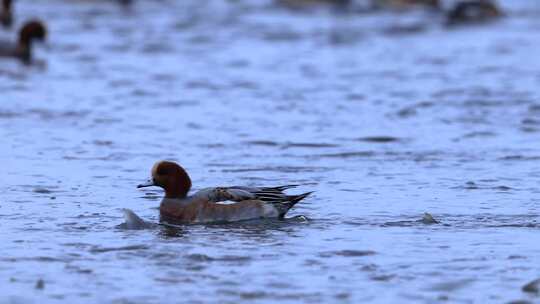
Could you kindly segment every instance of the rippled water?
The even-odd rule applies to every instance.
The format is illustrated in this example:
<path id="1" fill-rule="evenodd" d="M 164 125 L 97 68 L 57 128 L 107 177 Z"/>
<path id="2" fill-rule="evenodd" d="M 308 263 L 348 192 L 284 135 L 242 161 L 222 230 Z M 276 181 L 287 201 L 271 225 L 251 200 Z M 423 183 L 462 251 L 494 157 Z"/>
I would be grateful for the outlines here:
<path id="1" fill-rule="evenodd" d="M 17 22 L 36 16 L 48 21 L 50 49 L 36 49 L 37 64 L 27 66 L 4 59 L 0 62 L 0 157 L 3 167 L 0 189 L 0 303 L 92 302 L 139 303 L 185 302 L 242 302 L 439 303 L 502 303 L 515 300 L 540 301 L 537 296 L 521 291 L 523 285 L 540 277 L 540 188 L 540 60 L 540 7 L 534 0 L 500 1 L 508 13 L 505 19 L 488 25 L 448 29 L 442 26 L 442 18 L 433 12 L 339 12 L 335 10 L 292 11 L 261 1 L 140 1 L 129 9 L 108 1 L 17 1 Z M 300 182 L 298 192 L 315 190 L 316 194 L 292 209 L 289 220 L 173 228 L 158 226 L 142 230 L 123 230 L 122 208 L 130 208 L 147 221 L 157 223 L 161 190 L 138 191 L 134 186 L 148 177 L 151 165 L 158 159 L 178 160 L 190 173 L 196 188 L 218 185 L 276 185 Z M 422 221 L 425 212 L 432 214 L 439 223 Z M 1 31 L 2 36 L 14 37 L 12 32 Z"/>

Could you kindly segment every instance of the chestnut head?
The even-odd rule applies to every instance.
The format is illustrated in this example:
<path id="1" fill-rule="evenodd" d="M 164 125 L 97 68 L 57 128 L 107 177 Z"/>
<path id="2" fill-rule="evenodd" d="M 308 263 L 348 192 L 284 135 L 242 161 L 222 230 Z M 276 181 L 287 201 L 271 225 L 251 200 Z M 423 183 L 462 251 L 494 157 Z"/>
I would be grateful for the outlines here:
<path id="1" fill-rule="evenodd" d="M 46 39 L 47 33 L 46 27 L 44 25 L 41 21 L 33 20 L 35 21 L 30 21 L 25 24 L 20 31 L 19 36 L 19 40 L 20 44 L 26 45 L 30 45 L 32 41 L 36 40 L 40 41 L 44 41 Z"/>
<path id="2" fill-rule="evenodd" d="M 184 168 L 174 162 L 168 161 L 157 161 L 151 169 L 151 179 L 146 182 L 146 183 L 138 185 L 137 188 L 156 186 L 163 188 L 165 191 L 165 197 L 170 198 L 185 198 L 191 187 L 191 180 Z"/>

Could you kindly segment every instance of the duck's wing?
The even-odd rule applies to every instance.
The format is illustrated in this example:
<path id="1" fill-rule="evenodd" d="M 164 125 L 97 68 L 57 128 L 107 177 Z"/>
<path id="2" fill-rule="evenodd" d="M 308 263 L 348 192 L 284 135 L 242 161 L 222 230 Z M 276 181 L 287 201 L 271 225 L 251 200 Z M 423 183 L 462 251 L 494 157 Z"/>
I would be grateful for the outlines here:
<path id="1" fill-rule="evenodd" d="M 296 187 L 299 185 L 283 185 L 285 186 L 271 187 L 251 187 L 239 186 L 225 187 L 205 188 L 195 193 L 194 196 L 204 198 L 211 202 L 233 201 L 238 202 L 246 200 L 259 200 L 268 203 L 276 203 L 290 201 L 291 197 L 283 192 L 287 189 Z"/>
<path id="2" fill-rule="evenodd" d="M 272 187 L 247 187 L 241 186 L 225 187 L 207 188 L 199 191 L 192 196 L 202 198 L 210 202 L 217 203 L 227 201 L 231 201 L 238 202 L 231 205 L 236 205 L 249 202 L 252 203 L 255 201 L 265 204 L 270 204 L 277 210 L 279 218 L 283 218 L 286 213 L 297 203 L 312 193 L 313 192 L 309 192 L 297 195 L 287 195 L 282 191 L 299 186 L 297 185 L 282 185 L 284 186 Z"/>

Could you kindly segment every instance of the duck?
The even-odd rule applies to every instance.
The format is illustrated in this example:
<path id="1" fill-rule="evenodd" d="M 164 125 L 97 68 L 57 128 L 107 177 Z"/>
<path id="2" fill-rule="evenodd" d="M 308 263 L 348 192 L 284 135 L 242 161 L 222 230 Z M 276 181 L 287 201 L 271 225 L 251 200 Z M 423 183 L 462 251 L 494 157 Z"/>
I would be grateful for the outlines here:
<path id="1" fill-rule="evenodd" d="M 461 1 L 455 4 L 453 8 L 446 14 L 446 24 L 450 26 L 454 25 L 478 23 L 486 22 L 494 20 L 502 16 L 502 12 L 494 2 L 489 0 L 469 0 L 467 1 Z"/>
<path id="2" fill-rule="evenodd" d="M 32 58 L 32 54 L 31 50 L 33 41 L 44 41 L 47 35 L 47 31 L 46 28 L 41 21 L 35 20 L 26 23 L 21 29 L 19 33 L 19 37 L 18 42 L 14 44 L 7 42 L 0 42 L 0 56 L 5 57 L 13 57 L 18 59 L 26 63 L 30 63 Z"/>
<path id="3" fill-rule="evenodd" d="M 9 28 L 10 28 L 13 22 L 12 9 L 12 0 L 2 0 L 2 9 L 0 12 L 0 22 L 4 27 Z"/>
<path id="4" fill-rule="evenodd" d="M 151 170 L 151 178 L 145 183 L 139 184 L 137 188 L 156 186 L 164 189 L 165 195 L 161 201 L 159 209 L 161 222 L 186 224 L 201 223 L 232 222 L 260 219 L 283 219 L 289 210 L 299 202 L 311 194 L 312 191 L 297 195 L 286 195 L 284 191 L 299 185 L 286 185 L 274 187 L 253 187 L 247 186 L 215 187 L 205 188 L 189 195 L 192 184 L 190 177 L 184 168 L 172 161 L 163 160 L 155 163 Z M 223 203 L 228 201 L 232 203 Z"/>

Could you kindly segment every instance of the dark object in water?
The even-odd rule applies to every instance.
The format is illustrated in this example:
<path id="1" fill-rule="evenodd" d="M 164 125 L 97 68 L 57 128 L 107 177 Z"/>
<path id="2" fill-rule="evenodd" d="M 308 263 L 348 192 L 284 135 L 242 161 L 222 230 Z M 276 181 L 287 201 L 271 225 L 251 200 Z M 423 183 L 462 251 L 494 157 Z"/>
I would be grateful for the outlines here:
<path id="1" fill-rule="evenodd" d="M 462 1 L 457 3 L 447 14 L 447 20 L 446 22 L 448 26 L 463 24 L 479 23 L 491 21 L 496 19 L 502 16 L 502 13 L 498 7 L 495 3 L 489 0 L 472 0 L 468 1 Z"/>
<path id="2" fill-rule="evenodd" d="M 522 291 L 525 292 L 529 293 L 540 294 L 540 278 L 539 278 L 528 283 L 522 287 Z"/>
<path id="3" fill-rule="evenodd" d="M 405 227 L 416 226 L 419 224 L 428 225 L 441 224 L 439 221 L 434 218 L 431 214 L 426 212 L 421 219 L 417 220 L 407 220 L 391 222 L 387 222 L 383 224 L 383 226 L 388 227 Z"/>
<path id="4" fill-rule="evenodd" d="M 378 143 L 384 143 L 397 142 L 401 140 L 401 139 L 396 137 L 390 136 L 368 136 L 366 137 L 362 137 L 358 139 L 360 141 Z"/>
<path id="5" fill-rule="evenodd" d="M 30 63 L 32 58 L 32 52 L 31 54 L 32 44 L 35 41 L 44 41 L 47 35 L 46 29 L 42 22 L 34 20 L 26 23 L 22 28 L 19 33 L 19 39 L 17 43 L 13 44 L 14 43 L 4 42 L 0 43 L 0 56 L 7 57 L 12 57 L 17 58 L 25 63 Z"/>
<path id="6" fill-rule="evenodd" d="M 11 27 L 12 23 L 13 23 L 12 6 L 12 0 L 2 0 L 2 10 L 0 13 L 0 22 L 3 26 L 7 28 Z"/>
<path id="7" fill-rule="evenodd" d="M 35 289 L 39 289 L 40 290 L 44 289 L 45 285 L 45 284 L 44 280 L 40 278 L 40 280 L 39 278 L 35 285 Z"/>
<path id="8" fill-rule="evenodd" d="M 372 0 L 371 5 L 375 8 L 380 8 L 401 9 L 405 9 L 417 6 L 422 6 L 430 8 L 439 9 L 441 5 L 440 4 L 440 0 Z"/>
<path id="9" fill-rule="evenodd" d="M 421 220 L 422 223 L 428 225 L 435 224 L 439 224 L 439 220 L 438 222 L 430 213 L 424 213 L 424 215 L 422 219 Z"/>

